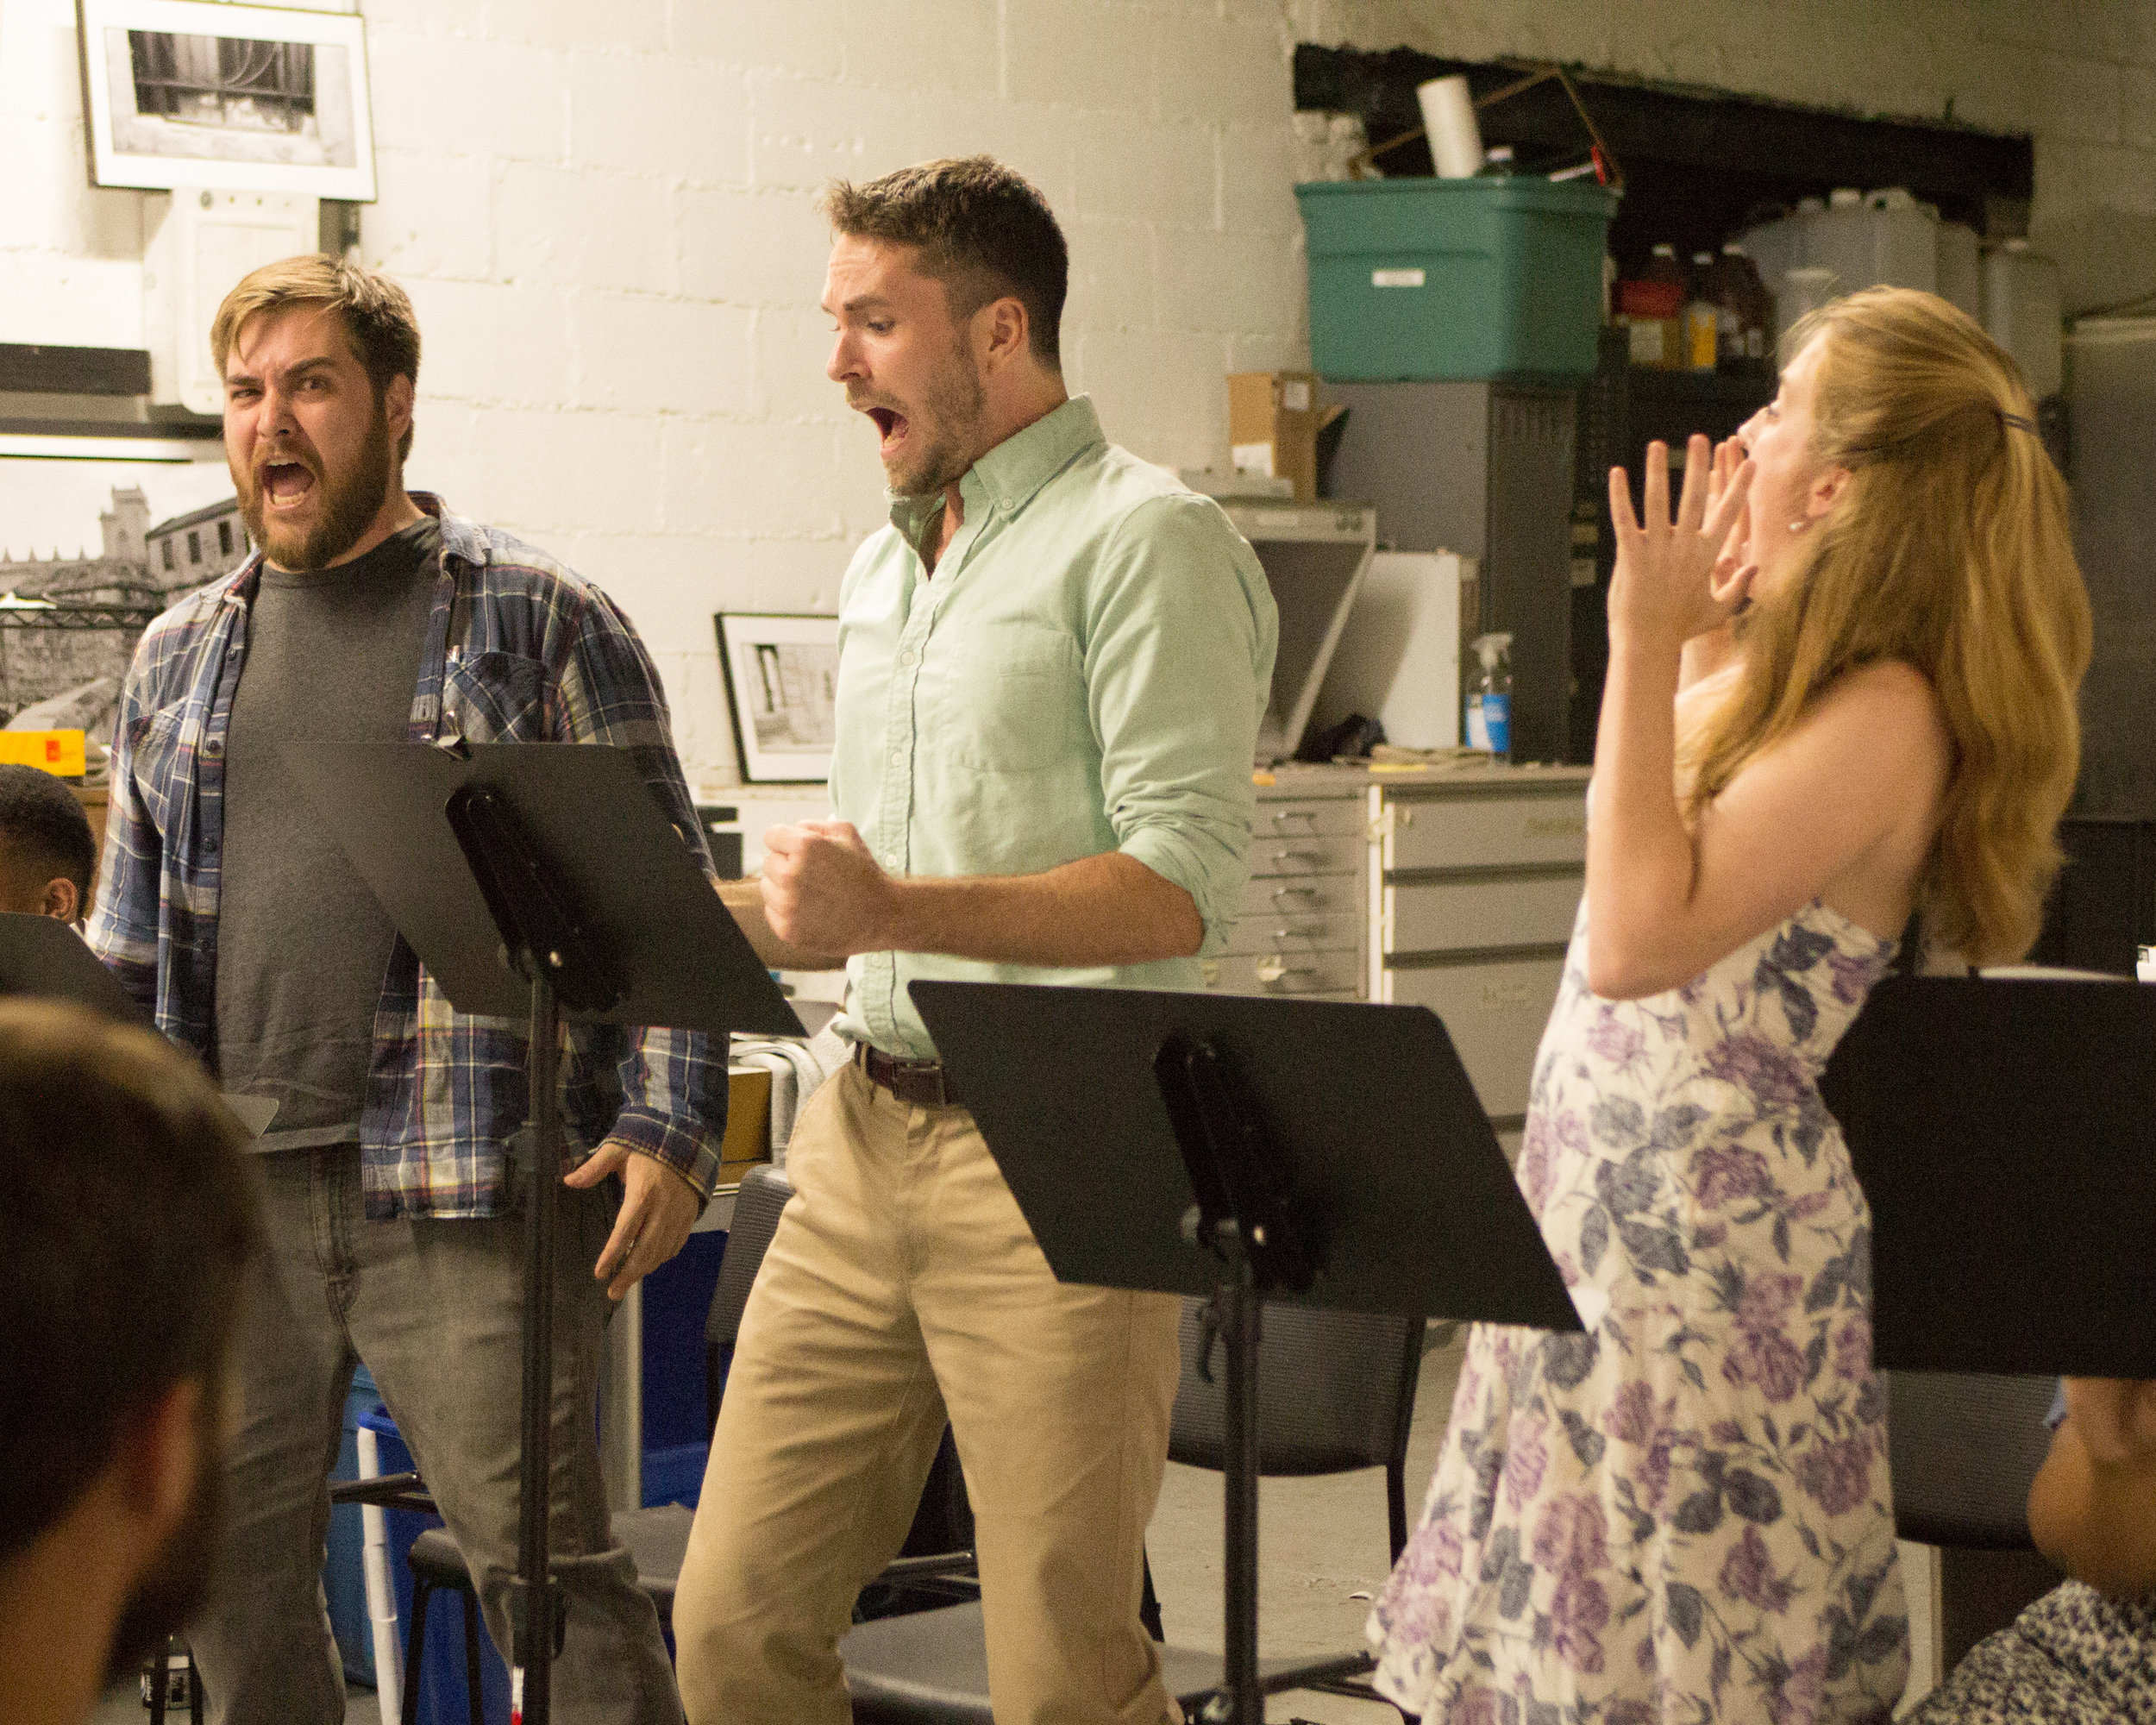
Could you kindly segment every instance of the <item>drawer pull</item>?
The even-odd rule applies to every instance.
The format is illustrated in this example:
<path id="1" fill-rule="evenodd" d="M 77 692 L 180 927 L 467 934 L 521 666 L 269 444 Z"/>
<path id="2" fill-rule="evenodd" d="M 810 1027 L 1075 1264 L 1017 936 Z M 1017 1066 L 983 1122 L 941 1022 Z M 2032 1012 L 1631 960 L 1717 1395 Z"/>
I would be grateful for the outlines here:
<path id="1" fill-rule="evenodd" d="M 1290 976 L 1318 974 L 1320 967 L 1316 963 L 1290 963 L 1282 957 L 1275 957 L 1266 960 L 1258 966 L 1256 973 L 1258 981 L 1268 985 L 1276 983 Z"/>
<path id="2" fill-rule="evenodd" d="M 1292 821 L 1307 822 L 1313 830 L 1317 820 L 1316 811 L 1295 809 L 1275 812 L 1271 817 L 1275 826 L 1282 826 Z"/>
<path id="3" fill-rule="evenodd" d="M 1285 899 L 1316 900 L 1321 895 L 1319 888 L 1305 886 L 1275 888 L 1271 894 L 1272 899 L 1276 902 Z"/>
<path id="4" fill-rule="evenodd" d="M 1324 862 L 1327 853 L 1322 849 L 1279 849 L 1273 853 L 1273 860 L 1276 864 L 1296 859 L 1316 862 Z"/>

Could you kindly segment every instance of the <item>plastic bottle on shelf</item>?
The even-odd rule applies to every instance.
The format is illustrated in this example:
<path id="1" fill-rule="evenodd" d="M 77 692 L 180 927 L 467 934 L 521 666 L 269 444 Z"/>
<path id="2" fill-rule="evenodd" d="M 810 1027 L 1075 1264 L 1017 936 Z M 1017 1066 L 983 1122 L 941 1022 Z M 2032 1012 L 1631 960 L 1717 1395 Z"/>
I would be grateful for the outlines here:
<path id="1" fill-rule="evenodd" d="M 1681 287 L 1688 285 L 1688 279 L 1683 266 L 1677 260 L 1673 242 L 1658 242 L 1652 246 L 1650 258 L 1641 274 L 1640 279 L 1664 282 Z"/>
<path id="2" fill-rule="evenodd" d="M 1714 301 L 1712 279 L 1714 254 L 1703 251 L 1692 254 L 1693 272 L 1688 303 L 1684 309 L 1682 350 L 1686 368 L 1696 371 L 1712 371 L 1717 367 L 1720 315 Z"/>
<path id="3" fill-rule="evenodd" d="M 1629 353 L 1632 365 L 1651 369 L 1676 369 L 1683 367 L 1685 357 L 1682 351 L 1683 311 L 1688 288 L 1686 275 L 1670 242 L 1654 244 L 1650 258 L 1638 277 L 1619 285 L 1620 308 L 1629 327 Z"/>
<path id="4" fill-rule="evenodd" d="M 1766 325 L 1771 317 L 1764 285 L 1746 252 L 1734 242 L 1726 243 L 1715 265 L 1714 298 L 1720 316 L 1718 336 L 1720 361 L 1726 368 L 1761 362 L 1766 353 Z"/>
<path id="5" fill-rule="evenodd" d="M 1501 631 L 1482 634 L 1470 643 L 1481 663 L 1470 680 L 1465 705 L 1464 738 L 1469 748 L 1489 751 L 1501 760 L 1509 757 L 1509 722 L 1512 680 L 1509 662 L 1512 633 Z"/>

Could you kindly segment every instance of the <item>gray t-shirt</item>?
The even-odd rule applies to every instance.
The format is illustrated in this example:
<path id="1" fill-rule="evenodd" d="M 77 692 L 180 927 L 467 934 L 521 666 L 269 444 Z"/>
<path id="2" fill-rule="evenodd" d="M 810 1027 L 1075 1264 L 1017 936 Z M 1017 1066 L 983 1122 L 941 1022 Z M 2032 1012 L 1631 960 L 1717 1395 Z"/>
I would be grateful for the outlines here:
<path id="1" fill-rule="evenodd" d="M 234 698 L 226 744 L 222 804 L 224 836 L 215 993 L 219 1071 L 224 1088 L 276 1099 L 279 1113 L 257 1147 L 271 1151 L 356 1141 L 376 1009 L 396 932 L 316 812 L 279 752 L 288 741 L 401 741 L 406 736 L 439 566 L 440 528 L 432 518 L 399 532 L 354 562 L 310 573 L 262 570 L 249 624 L 247 660 Z"/>

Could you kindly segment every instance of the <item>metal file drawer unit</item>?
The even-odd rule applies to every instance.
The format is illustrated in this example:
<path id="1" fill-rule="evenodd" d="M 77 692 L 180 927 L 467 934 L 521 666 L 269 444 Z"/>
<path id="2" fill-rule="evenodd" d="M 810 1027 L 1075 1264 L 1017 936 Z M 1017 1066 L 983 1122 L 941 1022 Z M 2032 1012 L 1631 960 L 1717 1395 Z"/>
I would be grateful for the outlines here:
<path id="1" fill-rule="evenodd" d="M 1555 1000 L 1565 951 L 1584 882 L 1586 770 L 1494 767 L 1421 781 L 1373 782 L 1367 791 L 1368 998 L 1384 1002 L 1426 1005 L 1444 1020 L 1480 1098 L 1510 1152 L 1517 1148 L 1536 1050 Z"/>
<path id="2" fill-rule="evenodd" d="M 1352 1000 L 1362 996 L 1367 969 L 1365 945 L 1369 922 L 1364 896 L 1367 841 L 1364 796 L 1367 775 L 1355 769 L 1284 765 L 1260 776 L 1250 855 L 1251 872 L 1225 953 L 1204 962 L 1206 987 L 1225 993 Z"/>

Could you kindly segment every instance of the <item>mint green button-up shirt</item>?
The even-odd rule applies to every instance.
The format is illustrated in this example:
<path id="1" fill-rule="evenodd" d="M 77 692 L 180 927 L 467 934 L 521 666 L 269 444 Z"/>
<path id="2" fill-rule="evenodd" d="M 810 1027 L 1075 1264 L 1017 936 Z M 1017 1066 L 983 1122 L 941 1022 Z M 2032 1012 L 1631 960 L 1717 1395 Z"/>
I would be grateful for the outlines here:
<path id="1" fill-rule="evenodd" d="M 832 803 L 893 875 L 1021 876 L 1108 851 L 1130 855 L 1191 894 L 1205 926 L 1203 952 L 1220 950 L 1247 875 L 1255 739 L 1269 687 L 1278 633 L 1275 608 L 1257 558 L 1214 503 L 1106 441 L 1089 399 L 1077 397 L 984 455 L 960 482 L 964 522 L 930 576 L 918 549 L 940 530 L 943 497 L 893 498 L 891 521 L 857 552 L 842 586 Z M 982 963 L 931 954 L 877 952 L 852 958 L 842 1031 L 897 1056 L 931 1058 L 937 1051 L 906 989 L 921 977 L 1180 989 L 1200 986 L 1197 957 L 1122 967 L 1055 969 Z"/>

